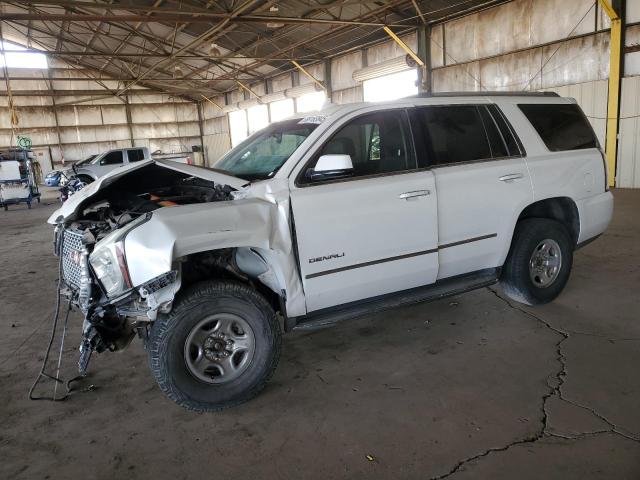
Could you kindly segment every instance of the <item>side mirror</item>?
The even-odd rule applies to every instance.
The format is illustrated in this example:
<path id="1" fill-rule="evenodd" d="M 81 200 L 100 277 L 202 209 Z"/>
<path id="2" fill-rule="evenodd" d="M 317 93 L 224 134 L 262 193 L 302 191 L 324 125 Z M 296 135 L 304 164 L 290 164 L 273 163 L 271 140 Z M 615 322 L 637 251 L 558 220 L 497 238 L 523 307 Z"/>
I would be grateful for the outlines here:
<path id="1" fill-rule="evenodd" d="M 106 158 L 105 160 L 104 158 L 100 160 L 99 164 L 102 166 L 106 165 Z"/>
<path id="2" fill-rule="evenodd" d="M 315 168 L 309 170 L 308 175 L 311 180 L 316 180 L 330 178 L 339 178 L 347 176 L 353 171 L 353 164 L 350 155 L 344 154 L 328 154 L 320 156 L 317 162 Z"/>

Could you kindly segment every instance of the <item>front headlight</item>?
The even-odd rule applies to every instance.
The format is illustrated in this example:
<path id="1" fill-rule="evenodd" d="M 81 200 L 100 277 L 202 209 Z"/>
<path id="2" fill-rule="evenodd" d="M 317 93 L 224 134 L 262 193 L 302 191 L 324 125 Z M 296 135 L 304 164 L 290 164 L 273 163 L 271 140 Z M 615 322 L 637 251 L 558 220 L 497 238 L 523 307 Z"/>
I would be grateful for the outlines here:
<path id="1" fill-rule="evenodd" d="M 124 240 L 128 232 L 150 218 L 150 214 L 146 214 L 129 223 L 124 227 L 111 233 L 104 238 L 97 244 L 89 258 L 92 267 L 106 294 L 110 298 L 127 290 L 133 287 L 127 265 L 124 246 Z"/>
<path id="2" fill-rule="evenodd" d="M 124 241 L 113 242 L 96 248 L 90 257 L 90 262 L 108 297 L 111 297 L 132 287 L 128 271 L 124 254 Z"/>

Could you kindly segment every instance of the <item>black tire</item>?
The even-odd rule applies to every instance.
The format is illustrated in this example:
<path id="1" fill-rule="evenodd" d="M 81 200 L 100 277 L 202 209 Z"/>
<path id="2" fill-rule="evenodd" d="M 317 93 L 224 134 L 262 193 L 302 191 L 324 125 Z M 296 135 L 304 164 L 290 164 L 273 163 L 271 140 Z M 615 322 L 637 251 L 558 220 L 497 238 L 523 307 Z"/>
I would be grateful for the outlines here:
<path id="1" fill-rule="evenodd" d="M 279 359 L 281 344 L 281 329 L 275 313 L 265 298 L 248 285 L 230 281 L 207 281 L 192 286 L 177 300 L 169 314 L 158 316 L 151 329 L 147 345 L 150 367 L 161 390 L 172 400 L 186 409 L 199 412 L 217 411 L 243 403 L 254 397 L 264 388 L 274 372 Z M 207 383 L 199 379 L 189 370 L 185 356 L 185 344 L 191 331 L 207 316 L 219 313 L 229 314 L 241 317 L 251 328 L 255 340 L 253 353 L 249 364 L 240 376 L 225 383 L 217 384 Z"/>
<path id="2" fill-rule="evenodd" d="M 569 233 L 564 225 L 554 220 L 540 218 L 524 219 L 517 223 L 509 253 L 501 274 L 501 286 L 506 295 L 515 301 L 529 305 L 536 305 L 548 303 L 555 299 L 563 290 L 568 280 L 572 266 L 574 246 Z M 560 266 L 554 280 L 546 286 L 541 286 L 540 282 L 536 283 L 530 273 L 530 262 L 535 249 L 548 238 L 553 241 L 560 247 L 561 257 Z"/>

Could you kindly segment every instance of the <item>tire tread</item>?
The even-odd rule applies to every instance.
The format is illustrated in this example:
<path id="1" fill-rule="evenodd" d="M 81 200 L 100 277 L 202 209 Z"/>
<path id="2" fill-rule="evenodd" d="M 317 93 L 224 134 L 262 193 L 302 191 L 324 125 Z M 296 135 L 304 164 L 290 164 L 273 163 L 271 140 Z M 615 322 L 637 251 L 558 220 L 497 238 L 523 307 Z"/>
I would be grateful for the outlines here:
<path id="1" fill-rule="evenodd" d="M 159 387 L 168 398 L 188 410 L 199 412 L 214 412 L 239 405 L 255 397 L 266 385 L 273 375 L 279 360 L 282 342 L 280 326 L 276 314 L 264 297 L 254 289 L 247 285 L 236 281 L 205 281 L 193 285 L 179 298 L 169 314 L 159 316 L 152 326 L 147 343 L 149 365 Z M 260 310 L 264 312 L 274 331 L 275 342 L 274 351 L 267 369 L 267 374 L 262 377 L 260 381 L 233 401 L 227 401 L 217 405 L 198 401 L 190 398 L 175 387 L 166 368 L 162 367 L 162 350 L 167 348 L 167 342 L 178 323 L 179 317 L 195 306 L 203 299 L 212 297 L 231 297 L 248 302 Z"/>
<path id="2" fill-rule="evenodd" d="M 501 288 L 507 296 L 516 301 L 530 306 L 547 303 L 559 295 L 566 283 L 571 270 L 573 246 L 570 235 L 563 224 L 555 220 L 544 218 L 529 218 L 517 222 L 510 250 L 502 270 L 501 279 Z M 527 246 L 539 240 L 541 236 L 557 236 L 562 249 L 562 244 L 568 246 L 567 251 L 563 251 L 563 270 L 557 280 L 558 285 L 551 285 L 544 296 L 540 292 L 536 292 L 529 277 L 528 261 L 531 254 Z"/>

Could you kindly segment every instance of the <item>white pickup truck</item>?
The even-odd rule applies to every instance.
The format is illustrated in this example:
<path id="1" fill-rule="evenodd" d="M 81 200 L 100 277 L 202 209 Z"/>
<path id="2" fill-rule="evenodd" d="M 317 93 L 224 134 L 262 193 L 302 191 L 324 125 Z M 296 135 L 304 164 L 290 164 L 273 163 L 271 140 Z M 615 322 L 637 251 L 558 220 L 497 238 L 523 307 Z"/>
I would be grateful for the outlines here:
<path id="1" fill-rule="evenodd" d="M 163 159 L 181 163 L 193 164 L 192 155 L 189 153 L 171 154 L 149 153 L 148 147 L 133 147 L 135 148 L 112 149 L 97 155 L 93 155 L 84 160 L 78 162 L 65 172 L 66 177 L 76 176 L 85 184 L 90 183 L 109 172 L 117 168 L 137 162 L 153 158 L 158 159 Z"/>
<path id="2" fill-rule="evenodd" d="M 103 176 L 66 202 L 48 221 L 56 226 L 56 252 L 60 257 L 63 291 L 85 314 L 79 368 L 84 373 L 91 352 L 122 349 L 136 333 L 145 340 L 151 368 L 163 393 L 183 407 L 198 411 L 215 410 L 242 403 L 259 392 L 271 376 L 279 359 L 281 330 L 314 327 L 404 304 L 436 299 L 500 282 L 509 297 L 531 305 L 546 303 L 558 296 L 569 279 L 574 251 L 604 232 L 612 216 L 613 198 L 608 189 L 604 157 L 593 130 L 575 101 L 549 94 L 452 94 L 409 98 L 389 103 L 333 106 L 315 114 L 274 123 L 244 141 L 208 169 L 159 160 L 143 160 Z"/>

